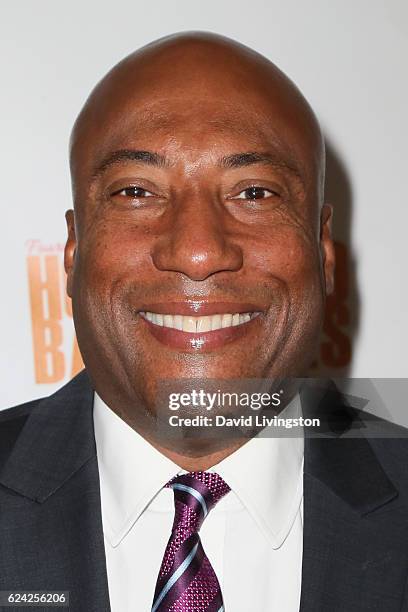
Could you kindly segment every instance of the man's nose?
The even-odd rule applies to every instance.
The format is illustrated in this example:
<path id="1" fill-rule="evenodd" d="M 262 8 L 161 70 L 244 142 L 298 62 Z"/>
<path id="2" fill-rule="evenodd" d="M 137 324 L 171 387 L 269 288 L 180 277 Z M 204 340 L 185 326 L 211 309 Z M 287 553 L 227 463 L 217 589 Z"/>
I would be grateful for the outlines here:
<path id="1" fill-rule="evenodd" d="M 225 226 L 226 211 L 202 197 L 196 196 L 175 206 L 153 248 L 152 253 L 153 262 L 157 269 L 164 271 L 173 271 L 181 273 L 193 280 L 201 281 L 218 272 L 227 271 L 238 271 L 243 265 L 243 254 L 240 246 L 232 241 L 231 235 L 227 233 Z"/>

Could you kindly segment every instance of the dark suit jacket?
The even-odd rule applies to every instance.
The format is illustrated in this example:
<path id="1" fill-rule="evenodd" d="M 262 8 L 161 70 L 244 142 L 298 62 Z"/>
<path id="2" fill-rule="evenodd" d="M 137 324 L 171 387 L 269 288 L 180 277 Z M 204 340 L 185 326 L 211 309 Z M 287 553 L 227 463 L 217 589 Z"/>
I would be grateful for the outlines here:
<path id="1" fill-rule="evenodd" d="M 78 376 L 52 396 L 0 412 L 0 590 L 40 591 L 61 590 L 70 592 L 70 610 L 74 612 L 106 612 L 110 610 L 100 503 L 99 478 L 93 426 L 93 390 L 84 370 Z M 408 440 L 397 426 L 381 422 L 386 437 L 373 439 L 345 437 L 344 431 L 360 418 L 333 396 L 325 404 L 319 403 L 318 409 L 331 416 L 327 421 L 330 435 L 321 437 L 307 436 L 305 440 L 304 498 L 304 541 L 300 612 L 397 612 L 408 609 L 407 575 L 408 571 Z"/>

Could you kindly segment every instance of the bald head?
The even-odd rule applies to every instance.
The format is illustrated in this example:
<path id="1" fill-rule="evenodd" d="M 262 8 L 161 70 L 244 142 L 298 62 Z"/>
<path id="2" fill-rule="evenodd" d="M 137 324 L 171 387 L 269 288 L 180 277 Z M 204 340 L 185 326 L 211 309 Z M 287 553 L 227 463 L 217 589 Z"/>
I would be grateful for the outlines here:
<path id="1" fill-rule="evenodd" d="M 218 129 L 218 138 L 229 131 L 241 132 L 247 139 L 248 151 L 260 132 L 280 156 L 280 150 L 287 163 L 291 163 L 305 182 L 316 182 L 319 203 L 322 204 L 325 162 L 324 143 L 318 122 L 310 106 L 293 82 L 268 59 L 238 42 L 215 34 L 199 32 L 187 32 L 162 38 L 134 52 L 119 63 L 99 82 L 90 95 L 76 121 L 71 135 L 70 156 L 74 193 L 78 193 L 78 185 L 96 170 L 115 142 L 123 141 L 123 135 L 133 133 L 136 139 L 139 131 L 149 128 L 163 130 L 176 147 L 177 134 L 170 131 L 189 125 L 199 138 L 201 132 Z"/>

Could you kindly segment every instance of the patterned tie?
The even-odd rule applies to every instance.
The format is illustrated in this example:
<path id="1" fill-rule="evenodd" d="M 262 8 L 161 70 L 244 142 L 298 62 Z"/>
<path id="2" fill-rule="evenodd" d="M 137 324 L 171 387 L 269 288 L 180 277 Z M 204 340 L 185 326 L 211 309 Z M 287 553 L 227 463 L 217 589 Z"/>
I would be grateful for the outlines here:
<path id="1" fill-rule="evenodd" d="M 215 573 L 205 553 L 198 533 L 204 520 L 210 511 L 216 504 L 230 489 L 220 476 L 215 473 L 198 471 L 174 477 L 165 486 L 174 490 L 175 516 L 172 531 L 163 559 L 158 578 L 151 612 L 223 612 L 224 610 L 220 586 Z"/>

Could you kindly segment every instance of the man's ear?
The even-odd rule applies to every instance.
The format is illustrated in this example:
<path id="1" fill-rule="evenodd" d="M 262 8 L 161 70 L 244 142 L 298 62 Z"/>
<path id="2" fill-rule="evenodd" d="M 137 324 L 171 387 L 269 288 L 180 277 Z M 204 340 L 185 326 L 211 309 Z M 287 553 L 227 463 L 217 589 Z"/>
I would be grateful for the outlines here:
<path id="1" fill-rule="evenodd" d="M 64 266 L 67 277 L 67 286 L 66 288 L 68 296 L 72 298 L 73 269 L 74 267 L 76 247 L 77 245 L 76 239 L 74 211 L 70 208 L 65 215 L 68 235 L 64 251 Z"/>
<path id="2" fill-rule="evenodd" d="M 330 295 L 334 289 L 335 256 L 335 250 L 332 235 L 332 229 L 333 207 L 329 204 L 324 204 L 321 211 L 320 224 L 320 246 L 322 257 L 322 262 L 325 281 L 325 285 L 326 295 Z"/>

